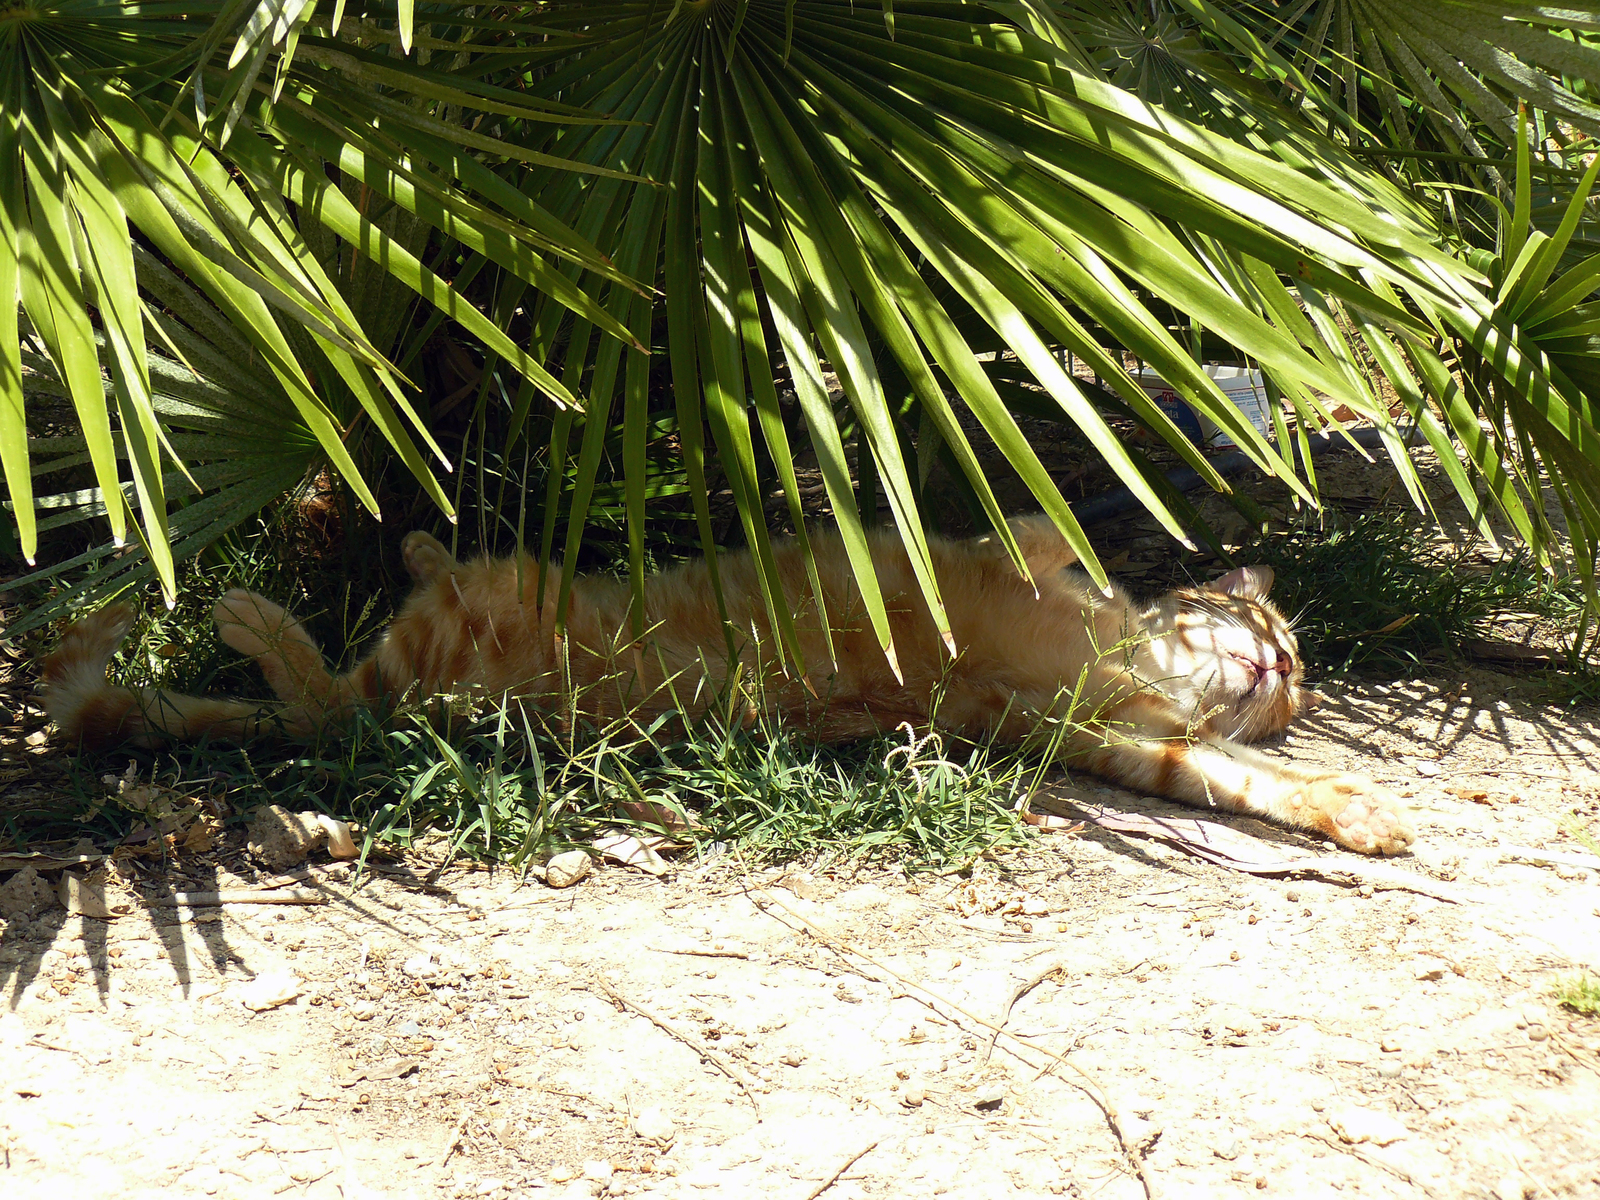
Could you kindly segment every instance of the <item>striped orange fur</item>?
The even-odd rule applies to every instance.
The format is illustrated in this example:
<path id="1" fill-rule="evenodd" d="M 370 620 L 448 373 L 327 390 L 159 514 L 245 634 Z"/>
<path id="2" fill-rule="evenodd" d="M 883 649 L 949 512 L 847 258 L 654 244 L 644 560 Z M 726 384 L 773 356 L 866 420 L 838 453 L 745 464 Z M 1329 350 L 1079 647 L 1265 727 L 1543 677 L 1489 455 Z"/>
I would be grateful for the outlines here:
<path id="1" fill-rule="evenodd" d="M 751 718 L 760 711 L 824 741 L 847 741 L 910 723 L 1018 741 L 1050 717 L 1064 720 L 1063 756 L 1131 788 L 1318 831 L 1357 851 L 1398 853 L 1414 839 L 1400 799 L 1364 778 L 1286 764 L 1243 745 L 1282 730 L 1307 703 L 1294 634 L 1268 599 L 1270 569 L 1241 568 L 1206 586 L 1175 591 L 1142 608 L 1117 589 L 1104 597 L 1075 566 L 1075 555 L 1046 518 L 1031 516 L 1011 523 L 1038 590 L 1034 590 L 994 539 L 933 540 L 930 547 L 958 653 L 945 650 L 899 539 L 892 531 L 872 534 L 871 551 L 888 610 L 899 671 L 882 650 L 864 612 L 844 548 L 833 534 L 811 539 L 822 595 L 814 595 L 797 545 L 780 543 L 774 552 L 785 595 L 790 597 L 807 676 L 781 669 L 754 561 L 746 552 L 718 557 L 728 625 L 719 616 L 706 562 L 685 563 L 646 580 L 643 640 L 630 636 L 630 591 L 624 580 L 581 576 L 573 586 L 564 637 L 557 634 L 555 588 L 537 605 L 537 563 L 525 557 L 457 562 L 432 536 L 413 532 L 402 547 L 416 586 L 372 652 L 349 673 L 335 677 L 307 632 L 280 607 L 247 591 L 229 592 L 213 610 L 221 639 L 260 664 L 281 706 L 122 688 L 107 682 L 106 663 L 132 622 L 132 611 L 116 605 L 76 622 L 43 666 L 45 704 L 63 736 L 92 746 L 196 738 L 310 737 L 359 706 L 448 693 L 523 697 L 569 719 L 649 721 L 664 714 L 698 715 L 736 688 Z"/>

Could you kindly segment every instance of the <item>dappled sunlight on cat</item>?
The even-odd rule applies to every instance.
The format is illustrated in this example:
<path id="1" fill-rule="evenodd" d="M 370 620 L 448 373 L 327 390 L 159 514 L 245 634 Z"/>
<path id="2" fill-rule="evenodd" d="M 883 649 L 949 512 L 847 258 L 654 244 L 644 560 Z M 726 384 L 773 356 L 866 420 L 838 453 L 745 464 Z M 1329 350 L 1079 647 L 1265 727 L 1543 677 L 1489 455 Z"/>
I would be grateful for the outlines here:
<path id="1" fill-rule="evenodd" d="M 516 697 L 554 716 L 564 726 L 692 722 L 713 714 L 733 726 L 779 728 L 826 742 L 848 742 L 901 728 L 946 731 L 972 740 L 1035 744 L 1046 758 L 1077 762 L 1124 785 L 1201 806 L 1251 813 L 1322 833 L 1359 852 L 1398 853 L 1413 840 L 1409 819 L 1397 797 L 1365 779 L 1281 763 L 1240 744 L 1282 731 L 1307 703 L 1295 634 L 1268 599 L 1272 571 L 1247 567 L 1140 607 L 1121 591 L 1095 588 L 1050 520 L 1038 515 L 1010 523 L 1034 582 L 1025 579 L 995 538 L 929 541 L 948 616 L 955 652 L 943 642 L 897 534 L 878 530 L 868 540 L 889 620 L 893 660 L 869 623 L 843 543 L 831 533 L 812 536 L 818 595 L 797 542 L 774 545 L 775 570 L 791 603 L 798 662 L 782 661 L 755 558 L 744 552 L 719 555 L 715 567 L 691 561 L 645 580 L 643 614 L 635 614 L 628 582 L 607 576 L 578 577 L 558 623 L 558 587 L 526 556 L 461 563 L 425 532 L 408 534 L 401 551 L 416 587 L 372 652 L 345 675 L 332 675 L 310 635 L 282 608 L 248 592 L 229 592 L 214 613 L 223 641 L 259 662 L 281 706 L 112 687 L 105 667 L 132 614 L 107 610 L 78 622 L 45 665 L 46 703 L 63 735 L 90 745 L 200 738 L 308 737 L 357 709 L 449 694 Z"/>

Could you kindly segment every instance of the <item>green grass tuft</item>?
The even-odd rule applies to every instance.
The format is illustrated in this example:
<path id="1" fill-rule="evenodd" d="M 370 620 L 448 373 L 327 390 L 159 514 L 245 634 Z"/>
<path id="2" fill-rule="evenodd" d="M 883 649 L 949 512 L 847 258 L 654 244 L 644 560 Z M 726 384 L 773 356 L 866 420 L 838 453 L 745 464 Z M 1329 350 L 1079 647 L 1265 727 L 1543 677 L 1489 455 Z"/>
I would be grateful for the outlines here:
<path id="1" fill-rule="evenodd" d="M 1562 1006 L 1581 1015 L 1600 1018 L 1600 979 L 1586 972 L 1558 979 L 1553 990 L 1558 1003 Z"/>
<path id="2" fill-rule="evenodd" d="M 544 714 L 512 699 L 465 717 L 406 710 L 382 718 L 364 713 L 321 746 L 296 751 L 211 745 L 137 756 L 135 773 L 175 792 L 224 797 L 240 819 L 259 804 L 318 809 L 355 820 L 366 829 L 367 843 L 406 848 L 439 831 L 449 835 L 452 855 L 519 865 L 590 841 L 606 829 L 669 834 L 695 856 L 734 846 L 757 859 L 785 861 L 826 852 L 835 858 L 902 863 L 909 872 L 965 865 L 992 848 L 1021 844 L 1032 835 L 1013 810 L 1037 783 L 1040 760 L 976 744 L 947 750 L 940 738 L 875 738 L 847 747 L 824 747 L 775 731 L 733 729 L 709 720 L 667 735 L 664 719 L 653 731 L 614 729 L 563 736 Z M 125 764 L 125 755 L 75 769 L 78 821 L 110 822 L 119 836 L 137 818 L 116 806 L 95 804 L 100 776 Z"/>
<path id="3" fill-rule="evenodd" d="M 1491 636 L 1493 624 L 1505 618 L 1546 621 L 1575 627 L 1582 610 L 1576 583 L 1549 580 L 1524 552 L 1485 563 L 1468 553 L 1436 545 L 1430 526 L 1403 510 L 1383 507 L 1357 516 L 1329 508 L 1318 525 L 1312 516 L 1299 529 L 1265 538 L 1242 554 L 1240 559 L 1272 566 L 1278 575 L 1273 598 L 1294 621 L 1306 661 L 1324 675 L 1366 665 L 1406 671 L 1422 667 L 1425 660 L 1455 659 L 1461 639 Z M 1583 668 L 1581 649 L 1569 654 L 1571 666 Z"/>

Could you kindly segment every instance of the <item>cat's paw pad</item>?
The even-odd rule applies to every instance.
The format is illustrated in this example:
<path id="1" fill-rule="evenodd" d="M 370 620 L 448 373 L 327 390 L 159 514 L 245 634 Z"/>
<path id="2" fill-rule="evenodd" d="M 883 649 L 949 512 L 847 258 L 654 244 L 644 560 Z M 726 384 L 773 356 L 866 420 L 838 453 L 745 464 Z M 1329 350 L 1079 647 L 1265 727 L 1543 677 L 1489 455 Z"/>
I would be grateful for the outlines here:
<path id="1" fill-rule="evenodd" d="M 243 655 L 256 657 L 275 649 L 283 637 L 299 630 L 295 621 L 282 607 L 256 594 L 243 589 L 232 589 L 214 605 L 213 618 L 220 637 L 226 644 Z"/>
<path id="2" fill-rule="evenodd" d="M 1403 853 L 1416 839 L 1410 812 L 1400 797 L 1365 777 L 1351 775 L 1322 780 L 1315 785 L 1314 803 L 1331 821 L 1330 834 L 1343 846 L 1363 853 L 1391 855 Z"/>
<path id="3" fill-rule="evenodd" d="M 418 584 L 426 584 L 455 569 L 459 565 L 443 544 L 426 532 L 418 530 L 407 534 L 401 545 L 402 555 L 407 571 Z"/>

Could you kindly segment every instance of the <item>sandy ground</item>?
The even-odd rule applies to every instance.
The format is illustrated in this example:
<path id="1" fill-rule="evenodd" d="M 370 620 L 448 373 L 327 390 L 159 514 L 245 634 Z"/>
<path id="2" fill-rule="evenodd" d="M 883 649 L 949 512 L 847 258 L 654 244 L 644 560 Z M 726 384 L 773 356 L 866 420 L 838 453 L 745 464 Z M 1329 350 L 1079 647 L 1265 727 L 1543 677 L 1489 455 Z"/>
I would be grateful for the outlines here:
<path id="1" fill-rule="evenodd" d="M 1471 675 L 1419 685 L 1348 685 L 1298 728 L 1277 752 L 1369 772 L 1414 796 L 1421 840 L 1378 884 L 1253 876 L 1199 861 L 1163 842 L 1096 829 L 1046 836 L 971 880 L 843 870 L 744 869 L 728 855 L 660 879 L 609 866 L 568 890 L 455 867 L 428 881 L 417 863 L 372 877 L 352 893 L 333 871 L 312 877 L 326 905 L 140 910 L 107 922 L 54 910 L 0 931 L 0 1193 L 7 1197 L 653 1196 L 789 1198 L 1075 1196 L 1600 1196 L 1600 1025 L 1555 1007 L 1549 989 L 1559 973 L 1600 966 L 1600 874 L 1528 859 L 1528 850 L 1580 851 L 1556 826 L 1563 813 L 1600 813 L 1594 720 L 1522 702 L 1509 676 Z M 1050 794 L 1147 815 L 1197 814 L 1058 773 Z M 1267 851 L 1316 848 L 1321 872 L 1366 860 L 1247 820 L 1225 822 Z M 256 1014 L 240 1000 L 285 978 L 300 997 Z"/>

